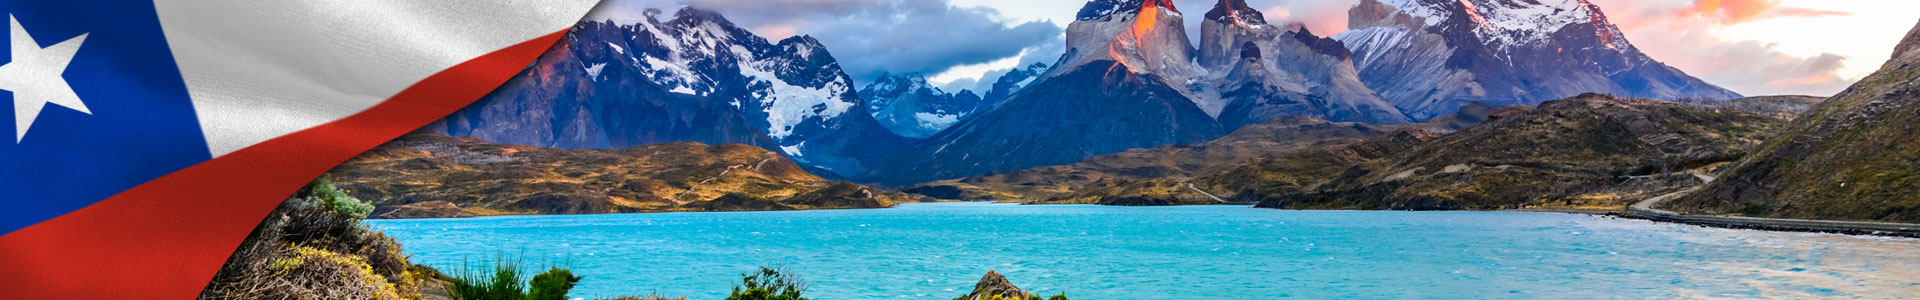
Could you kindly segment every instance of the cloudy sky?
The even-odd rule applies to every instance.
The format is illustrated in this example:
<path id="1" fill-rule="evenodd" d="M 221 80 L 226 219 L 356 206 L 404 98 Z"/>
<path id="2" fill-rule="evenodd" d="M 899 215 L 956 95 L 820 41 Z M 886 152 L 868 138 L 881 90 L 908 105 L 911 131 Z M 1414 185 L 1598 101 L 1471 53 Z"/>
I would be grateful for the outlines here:
<path id="1" fill-rule="evenodd" d="M 1749 95 L 1792 94 L 1831 95 L 1878 68 L 1891 54 L 1891 47 L 1920 20 L 1920 1 L 1904 0 L 1589 0 L 1601 7 L 1634 44 L 1657 59 L 1710 82 Z M 950 89 L 978 87 L 979 77 L 989 81 L 1010 68 L 1034 62 L 1053 62 L 1062 51 L 1062 31 L 1085 1 L 1079 0 L 610 0 L 589 18 L 631 20 L 646 6 L 671 10 L 685 5 L 714 10 L 757 33 L 775 40 L 794 35 L 811 35 L 821 40 L 861 84 L 882 73 L 922 73 Z M 1275 23 L 1302 23 L 1323 37 L 1346 29 L 1347 9 L 1359 0 L 1245 0 Z M 1175 0 L 1176 7 L 1197 17 L 1187 19 L 1190 28 L 1197 28 L 1198 15 L 1211 7 L 1215 0 Z"/>

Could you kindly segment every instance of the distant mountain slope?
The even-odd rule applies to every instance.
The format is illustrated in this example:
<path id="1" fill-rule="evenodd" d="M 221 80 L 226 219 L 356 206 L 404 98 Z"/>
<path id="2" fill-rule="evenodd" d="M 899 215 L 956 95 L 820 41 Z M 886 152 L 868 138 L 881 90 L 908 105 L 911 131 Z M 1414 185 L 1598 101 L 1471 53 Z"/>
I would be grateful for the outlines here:
<path id="1" fill-rule="evenodd" d="M 1133 150 L 1090 158 L 1073 164 L 1039 167 L 1012 172 L 925 183 L 906 187 L 902 191 L 943 199 L 1039 203 L 1091 203 L 1115 205 L 1155 205 L 1216 204 L 1220 201 L 1197 192 L 1204 191 L 1218 197 L 1231 197 L 1241 189 L 1268 183 L 1251 182 L 1283 176 L 1307 178 L 1316 183 L 1332 179 L 1341 171 L 1360 163 L 1356 153 L 1388 154 L 1388 150 L 1414 146 L 1432 132 L 1450 132 L 1480 123 L 1496 113 L 1509 113 L 1523 108 L 1476 105 L 1450 116 L 1416 124 L 1375 125 L 1349 122 L 1333 122 L 1301 116 L 1279 117 L 1260 124 L 1245 126 L 1222 138 L 1194 145 L 1180 144 Z M 1265 168 L 1273 165 L 1312 165 L 1321 170 Z M 1401 137 L 1410 134 L 1419 136 L 1415 138 Z M 1289 174 L 1254 174 L 1273 172 Z"/>
<path id="2" fill-rule="evenodd" d="M 1722 173 L 1719 180 L 1687 196 L 1666 202 L 1663 208 L 1689 213 L 1728 214 L 1760 217 L 1907 222 L 1920 222 L 1920 143 L 1914 140 L 1920 133 L 1920 27 L 1915 27 L 1897 47 L 1893 57 L 1880 70 L 1817 106 L 1737 165 Z"/>
<path id="3" fill-rule="evenodd" d="M 1317 37 L 1304 29 L 1294 30 L 1267 24 L 1258 11 L 1225 0 L 1218 2 L 1205 23 L 1207 35 L 1200 50 L 1190 44 L 1183 25 L 1184 15 L 1168 0 L 1095 0 L 1087 2 L 1067 31 L 1067 52 L 1049 69 L 1000 102 L 992 102 L 999 92 L 988 93 L 989 108 L 901 152 L 888 167 L 858 178 L 894 184 L 906 184 L 1071 163 L 1094 156 L 1147 147 L 1207 141 L 1239 127 L 1289 115 L 1373 123 L 1407 123 L 1408 119 L 1360 83 L 1344 48 L 1335 40 Z"/>
<path id="4" fill-rule="evenodd" d="M 1153 75 L 1130 72 L 1127 66 L 1108 61 L 1097 61 L 1062 75 L 1044 79 L 1022 90 L 993 109 L 979 113 L 903 151 L 889 164 L 893 169 L 866 177 L 886 184 L 907 184 L 999 172 L 1007 172 L 1039 166 L 1073 163 L 1093 156 L 1167 144 L 1203 142 L 1224 135 L 1224 131 L 1203 111 Z"/>
<path id="5" fill-rule="evenodd" d="M 375 218 L 455 217 L 512 214 L 573 214 L 684 211 L 779 210 L 822 208 L 867 208 L 886 207 L 911 198 L 895 193 L 819 178 L 779 154 L 743 144 L 706 145 L 690 142 L 652 144 L 616 149 L 559 149 L 488 143 L 465 137 L 451 137 L 435 133 L 413 133 L 376 148 L 337 167 L 332 173 L 337 184 L 358 198 L 372 200 L 376 207 Z"/>
<path id="6" fill-rule="evenodd" d="M 906 140 L 887 131 L 868 114 L 868 105 L 857 96 L 852 82 L 824 46 L 810 36 L 795 36 L 774 43 L 747 31 L 714 13 L 686 7 L 663 21 L 658 10 L 645 11 L 646 20 L 635 24 L 582 21 L 532 67 L 471 106 L 434 125 L 430 130 L 496 142 L 564 148 L 607 148 L 676 141 L 716 143 L 740 142 L 782 152 L 806 165 L 839 174 L 861 174 L 870 167 L 862 160 L 905 144 Z"/>
<path id="7" fill-rule="evenodd" d="M 1268 24 L 1259 11 L 1249 7 L 1242 0 L 1219 0 L 1207 14 L 1202 26 L 1198 62 L 1212 73 L 1208 78 L 1210 87 L 1197 97 L 1217 97 L 1224 105 L 1216 115 L 1224 127 L 1232 129 L 1282 116 L 1305 116 L 1340 122 L 1360 122 L 1376 124 L 1410 123 L 1409 118 L 1360 81 L 1348 49 L 1336 40 L 1316 36 L 1305 28 Z"/>
<path id="8" fill-rule="evenodd" d="M 924 138 L 951 126 L 981 108 L 984 104 L 981 97 L 968 90 L 962 90 L 956 93 L 948 93 L 930 85 L 922 74 L 882 74 L 872 83 L 859 91 L 859 96 L 868 102 L 868 113 L 893 133 L 910 138 Z"/>
<path id="9" fill-rule="evenodd" d="M 1642 99 L 1632 100 L 1591 94 L 1543 103 L 1533 110 L 1506 116 L 1408 148 L 1343 172 L 1338 178 L 1303 191 L 1261 195 L 1263 208 L 1438 210 L 1536 208 L 1618 209 L 1634 201 L 1698 183 L 1691 172 L 1703 172 L 1736 159 L 1787 121 L 1753 114 Z"/>
<path id="10" fill-rule="evenodd" d="M 1590 92 L 1656 99 L 1703 98 L 1720 100 L 1739 98 L 1738 94 L 1700 80 L 1647 56 L 1630 43 L 1615 24 L 1610 23 L 1599 7 L 1585 0 L 1363 0 L 1350 10 L 1349 30 L 1334 36 L 1353 51 L 1360 78 L 1385 99 L 1418 121 L 1448 113 L 1474 100 L 1495 105 L 1531 104 Z"/>
<path id="11" fill-rule="evenodd" d="M 983 110 L 1004 100 L 1014 92 L 1032 83 L 1048 70 L 1048 66 L 1044 63 L 1034 63 L 1023 67 L 1014 69 L 998 78 L 990 87 L 986 94 L 982 95 L 983 101 L 981 108 Z"/>
<path id="12" fill-rule="evenodd" d="M 947 199 L 1023 202 L 1040 201 L 1103 185 L 1119 185 L 1111 181 L 1131 181 L 1162 179 L 1177 181 L 1197 175 L 1217 172 L 1259 158 L 1302 149 L 1355 142 L 1384 134 L 1392 129 L 1381 126 L 1352 123 L 1338 123 L 1298 116 L 1277 118 L 1266 123 L 1247 126 L 1225 137 L 1193 145 L 1173 145 L 1131 150 L 1119 153 L 1098 156 L 1073 164 L 1039 167 L 1012 172 L 927 183 L 908 187 L 902 190 Z"/>

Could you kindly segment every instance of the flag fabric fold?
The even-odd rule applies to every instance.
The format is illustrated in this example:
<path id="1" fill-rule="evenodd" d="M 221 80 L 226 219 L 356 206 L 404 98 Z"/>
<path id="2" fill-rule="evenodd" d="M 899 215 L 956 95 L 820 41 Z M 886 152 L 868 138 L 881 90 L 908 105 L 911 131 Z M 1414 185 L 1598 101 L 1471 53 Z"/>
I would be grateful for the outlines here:
<path id="1" fill-rule="evenodd" d="M 0 12 L 9 15 L 8 50 L 0 66 L 0 99 L 11 103 L 15 142 L 0 144 L 0 220 L 0 299 L 188 299 L 196 297 L 232 252 L 269 211 L 300 186 L 346 159 L 452 112 L 481 97 L 530 64 L 596 4 L 596 0 L 202 0 L 198 1 L 32 0 L 0 2 Z"/>

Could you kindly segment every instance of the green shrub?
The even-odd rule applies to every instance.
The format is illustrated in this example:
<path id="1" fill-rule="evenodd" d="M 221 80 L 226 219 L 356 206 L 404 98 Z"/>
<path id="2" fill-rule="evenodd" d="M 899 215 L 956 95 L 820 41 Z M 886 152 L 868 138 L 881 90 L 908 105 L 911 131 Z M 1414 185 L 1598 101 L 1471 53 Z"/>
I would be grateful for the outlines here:
<path id="1" fill-rule="evenodd" d="M 356 198 L 342 191 L 332 184 L 329 175 L 324 175 L 310 183 L 304 191 L 308 192 L 308 197 L 317 200 L 317 203 L 337 214 L 356 220 L 364 219 L 374 210 L 374 205 Z"/>
<path id="2" fill-rule="evenodd" d="M 555 267 L 548 271 L 534 276 L 530 282 L 530 289 L 526 299 L 531 300 L 567 300 L 567 293 L 583 276 L 573 276 L 569 270 Z"/>
<path id="3" fill-rule="evenodd" d="M 529 279 L 517 260 L 510 260 L 503 257 L 495 260 L 490 273 L 484 268 L 469 267 L 452 277 L 447 288 L 448 292 L 453 299 L 460 300 L 566 300 L 566 294 L 584 277 L 572 275 L 569 269 L 554 267 Z"/>
<path id="4" fill-rule="evenodd" d="M 607 298 L 597 299 L 598 300 L 688 300 L 684 297 L 679 297 L 669 298 L 664 296 L 660 296 L 656 294 L 651 294 L 646 296 L 623 296 L 611 298 Z"/>
<path id="5" fill-rule="evenodd" d="M 806 287 L 798 278 L 782 270 L 768 267 L 761 267 L 757 273 L 751 273 L 743 274 L 742 284 L 733 288 L 729 296 L 724 300 L 809 300 L 801 295 Z"/>

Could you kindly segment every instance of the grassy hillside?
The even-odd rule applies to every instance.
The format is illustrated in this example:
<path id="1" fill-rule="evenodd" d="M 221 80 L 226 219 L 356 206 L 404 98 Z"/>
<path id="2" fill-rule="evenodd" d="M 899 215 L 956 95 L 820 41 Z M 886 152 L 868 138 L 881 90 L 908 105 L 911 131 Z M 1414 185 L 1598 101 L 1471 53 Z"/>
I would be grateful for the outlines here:
<path id="1" fill-rule="evenodd" d="M 1770 141 L 1722 175 L 1720 180 L 1692 194 L 1665 203 L 1663 208 L 1689 213 L 1722 214 L 1764 217 L 1841 220 L 1920 222 L 1920 142 L 1914 141 L 1920 130 L 1920 52 L 1920 26 L 1911 31 L 1882 69 L 1821 104 L 1780 133 L 1778 138 Z"/>
<path id="2" fill-rule="evenodd" d="M 739 144 L 707 145 L 689 142 L 653 144 L 618 149 L 560 149 L 489 143 L 431 133 L 414 133 L 385 144 L 345 163 L 333 170 L 338 184 L 358 198 L 371 199 L 378 207 L 373 218 L 453 217 L 516 214 L 565 214 L 693 211 L 771 210 L 890 207 L 899 201 L 918 198 L 864 186 L 831 181 L 808 173 L 789 159 L 760 148 Z"/>
<path id="3" fill-rule="evenodd" d="M 1142 192 L 1150 190 L 1157 196 L 1185 193 L 1176 189 L 1145 187 L 1121 187 L 1136 184 L 1171 186 L 1197 175 L 1214 173 L 1264 157 L 1296 150 L 1357 142 L 1363 139 L 1383 135 L 1392 128 L 1354 123 L 1337 123 L 1302 117 L 1285 117 L 1261 124 L 1247 126 L 1223 138 L 1197 145 L 1174 145 L 1133 150 L 1095 157 L 1075 164 L 1040 167 L 1003 174 L 995 174 L 928 183 L 906 187 L 903 191 L 947 199 L 982 201 L 1070 203 L 1100 203 L 1100 198 L 1125 197 L 1109 193 L 1124 190 Z M 1194 193 L 1191 197 L 1205 197 Z"/>
<path id="4" fill-rule="evenodd" d="M 1641 99 L 1623 99 L 1591 94 L 1541 104 L 1533 110 L 1500 117 L 1485 124 L 1442 136 L 1343 171 L 1335 179 L 1316 186 L 1305 184 L 1278 185 L 1309 190 L 1297 193 L 1265 192 L 1259 206 L 1275 208 L 1437 210 L 1539 208 L 1592 209 L 1618 209 L 1638 199 L 1695 184 L 1692 172 L 1705 172 L 1739 158 L 1785 121 L 1750 113 Z M 1328 168 L 1311 168 L 1311 159 L 1281 166 L 1324 172 Z M 1266 176 L 1292 176 L 1299 173 L 1281 169 Z M 1286 177 L 1263 181 L 1287 183 Z"/>

